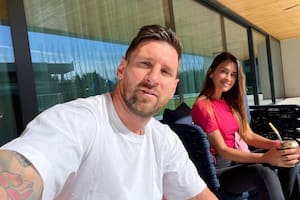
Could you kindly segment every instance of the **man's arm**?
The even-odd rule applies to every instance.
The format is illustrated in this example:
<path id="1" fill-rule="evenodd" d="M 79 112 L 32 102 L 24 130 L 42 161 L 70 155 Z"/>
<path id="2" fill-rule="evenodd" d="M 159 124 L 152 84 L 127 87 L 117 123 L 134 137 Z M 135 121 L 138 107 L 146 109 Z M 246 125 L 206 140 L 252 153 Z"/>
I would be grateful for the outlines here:
<path id="1" fill-rule="evenodd" d="M 208 188 L 205 188 L 204 190 L 190 200 L 215 200 L 219 199 L 215 196 L 215 194 L 211 192 Z"/>
<path id="2" fill-rule="evenodd" d="M 33 166 L 25 157 L 18 153 L 11 151 L 4 150 L 0 150 L 0 200 L 35 200 L 41 199 L 41 197 L 43 186 L 43 182 L 39 174 Z"/>

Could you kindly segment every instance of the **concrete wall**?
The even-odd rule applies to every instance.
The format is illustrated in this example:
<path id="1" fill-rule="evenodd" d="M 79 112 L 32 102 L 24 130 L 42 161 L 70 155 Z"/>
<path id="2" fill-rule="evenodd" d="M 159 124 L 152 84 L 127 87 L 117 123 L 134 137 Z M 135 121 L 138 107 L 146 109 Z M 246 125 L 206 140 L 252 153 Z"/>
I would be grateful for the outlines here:
<path id="1" fill-rule="evenodd" d="M 272 65 L 273 73 L 275 96 L 277 98 L 281 98 L 285 97 L 284 88 L 284 86 L 281 55 L 280 43 L 271 39 L 270 41 L 272 58 Z M 270 81 L 268 63 L 266 45 L 262 44 L 258 46 L 258 69 L 255 70 L 258 72 L 260 78 L 258 79 L 260 82 L 261 91 L 263 95 L 263 99 L 271 99 L 271 92 Z"/>
<path id="2" fill-rule="evenodd" d="M 291 39 L 282 40 L 280 41 L 281 47 L 282 63 L 283 67 L 284 83 L 285 89 L 285 96 L 288 97 L 293 97 L 300 96 L 300 38 L 293 38 Z"/>
<path id="3" fill-rule="evenodd" d="M 271 93 L 270 84 L 269 73 L 267 56 L 266 45 L 264 44 L 258 46 L 258 55 L 258 69 L 257 69 L 259 73 L 261 86 L 261 91 L 263 95 L 263 98 L 267 99 L 271 99 Z"/>
<path id="4" fill-rule="evenodd" d="M 281 98 L 285 97 L 284 84 L 284 78 L 283 74 L 281 52 L 280 43 L 276 42 L 278 41 L 274 42 L 272 39 L 270 40 L 272 59 L 272 66 L 274 83 L 275 95 L 276 98 Z"/>

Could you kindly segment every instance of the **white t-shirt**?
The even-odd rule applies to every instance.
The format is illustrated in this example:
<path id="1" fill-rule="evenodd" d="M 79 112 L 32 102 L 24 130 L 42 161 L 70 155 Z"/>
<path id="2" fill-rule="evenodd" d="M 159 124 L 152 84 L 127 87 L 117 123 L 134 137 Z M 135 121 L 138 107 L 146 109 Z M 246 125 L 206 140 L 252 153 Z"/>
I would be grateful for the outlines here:
<path id="1" fill-rule="evenodd" d="M 36 117 L 27 127 L 22 136 L 7 144 L 1 148 L 17 151 L 31 161 L 34 166 L 40 174 L 44 182 L 43 199 L 48 200 L 56 199 L 87 200 L 161 200 L 163 195 L 169 200 L 179 200 L 191 198 L 203 190 L 207 186 L 199 176 L 180 140 L 174 132 L 166 125 L 162 124 L 153 118 L 149 122 L 145 128 L 145 134 L 140 136 L 135 134 L 127 129 L 118 116 L 113 106 L 110 94 L 105 94 L 84 99 L 79 99 L 63 104 L 57 105 L 45 111 Z"/>

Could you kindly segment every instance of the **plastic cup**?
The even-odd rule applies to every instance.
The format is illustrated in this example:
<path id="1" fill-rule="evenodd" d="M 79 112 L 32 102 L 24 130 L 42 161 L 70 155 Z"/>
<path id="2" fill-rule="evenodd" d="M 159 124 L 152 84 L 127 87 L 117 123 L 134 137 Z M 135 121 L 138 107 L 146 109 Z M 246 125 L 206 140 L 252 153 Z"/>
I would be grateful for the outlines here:
<path id="1" fill-rule="evenodd" d="M 283 140 L 285 141 L 281 141 L 281 144 L 280 149 L 284 149 L 295 148 L 299 147 L 299 145 L 297 141 L 295 140 Z"/>

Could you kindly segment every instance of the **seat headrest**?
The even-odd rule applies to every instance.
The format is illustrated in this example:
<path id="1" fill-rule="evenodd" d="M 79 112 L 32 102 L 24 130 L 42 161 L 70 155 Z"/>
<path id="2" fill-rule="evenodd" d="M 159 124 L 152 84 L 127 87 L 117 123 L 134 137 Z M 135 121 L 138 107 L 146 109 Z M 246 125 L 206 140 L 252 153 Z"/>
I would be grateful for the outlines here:
<path id="1" fill-rule="evenodd" d="M 183 102 L 183 103 L 180 104 L 175 110 L 167 109 L 164 110 L 163 115 L 162 122 L 168 124 L 172 123 L 187 124 L 192 124 L 191 109 L 187 104 Z"/>

